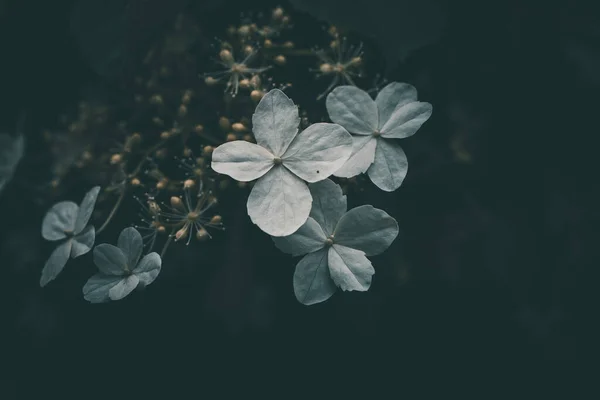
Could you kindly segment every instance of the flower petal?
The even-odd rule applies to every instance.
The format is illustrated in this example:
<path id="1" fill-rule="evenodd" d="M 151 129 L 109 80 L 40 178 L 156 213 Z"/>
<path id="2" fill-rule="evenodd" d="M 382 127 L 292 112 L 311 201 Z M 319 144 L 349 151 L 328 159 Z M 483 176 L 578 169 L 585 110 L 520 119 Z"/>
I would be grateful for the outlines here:
<path id="1" fill-rule="evenodd" d="M 288 148 L 283 157 L 283 165 L 301 178 L 308 182 L 316 182 L 327 178 L 344 164 L 350 156 L 352 149 L 352 137 L 341 125 L 326 123 L 317 123 L 310 126 L 299 134 Z"/>
<path id="2" fill-rule="evenodd" d="M 392 141 L 381 138 L 377 140 L 377 145 L 375 155 L 375 160 L 367 172 L 371 180 L 376 186 L 385 191 L 391 192 L 400 187 L 408 171 L 408 162 L 405 154 L 401 147 Z"/>
<path id="3" fill-rule="evenodd" d="M 146 286 L 152 283 L 156 278 L 160 272 L 161 268 L 162 261 L 160 256 L 157 252 L 153 252 L 148 254 L 143 257 L 138 265 L 133 271 L 143 285 Z"/>
<path id="4" fill-rule="evenodd" d="M 97 273 L 88 280 L 84 286 L 82 291 L 86 300 L 92 303 L 102 303 L 110 300 L 109 291 L 123 280 L 121 276 L 106 275 L 101 273 Z"/>
<path id="5" fill-rule="evenodd" d="M 129 227 L 122 230 L 118 239 L 117 246 L 127 258 L 127 264 L 129 269 L 132 270 L 136 267 L 143 251 L 143 240 L 141 234 L 133 227 Z"/>
<path id="6" fill-rule="evenodd" d="M 116 285 L 115 285 L 108 290 L 109 298 L 114 301 L 121 300 L 132 292 L 137 286 L 139 282 L 139 278 L 135 275 L 130 275 L 120 280 Z"/>
<path id="7" fill-rule="evenodd" d="M 79 208 L 74 230 L 74 234 L 78 234 L 86 227 L 93 212 L 96 201 L 100 190 L 100 186 L 96 186 L 87 192 Z"/>
<path id="8" fill-rule="evenodd" d="M 300 228 L 306 221 L 309 215 L 312 202 L 311 195 L 306 183 L 282 166 L 277 166 L 256 182 L 249 196 L 247 204 L 248 214 L 253 222 L 266 233 L 272 236 L 286 236 L 290 235 Z"/>
<path id="9" fill-rule="evenodd" d="M 392 82 L 384 87 L 378 94 L 375 100 L 377 105 L 379 118 L 378 127 L 380 131 L 396 109 L 408 103 L 417 101 L 417 91 L 415 87 L 406 83 Z"/>
<path id="10" fill-rule="evenodd" d="M 397 221 L 384 211 L 376 208 L 370 205 L 364 205 L 352 209 L 345 214 L 339 221 L 335 230 L 335 242 L 344 246 L 363 251 L 368 256 L 380 254 L 388 248 L 398 235 L 399 229 Z"/>
<path id="11" fill-rule="evenodd" d="M 370 166 L 374 162 L 377 140 L 373 136 L 359 135 L 353 135 L 353 146 L 351 155 L 344 165 L 332 175 L 339 177 L 350 178 L 360 174 L 366 172 Z"/>
<path id="12" fill-rule="evenodd" d="M 326 98 L 326 105 L 329 116 L 331 120 L 347 129 L 350 133 L 364 135 L 369 135 L 376 131 L 378 127 L 378 121 L 377 106 L 368 93 L 354 86 L 339 86 L 332 91 Z"/>
<path id="13" fill-rule="evenodd" d="M 422 102 L 411 102 L 396 109 L 389 119 L 381 129 L 382 136 L 386 138 L 405 138 L 411 136 L 416 133 L 423 123 L 429 119 L 432 113 L 432 106 L 430 103 Z"/>
<path id="14" fill-rule="evenodd" d="M 42 236 L 47 240 L 54 241 L 63 239 L 67 237 L 66 232 L 73 232 L 75 228 L 75 224 L 77 217 L 79 206 L 73 202 L 69 201 L 62 201 L 52 206 L 45 216 L 42 223 Z"/>
<path id="15" fill-rule="evenodd" d="M 68 260 L 71 252 L 72 244 L 72 240 L 67 240 L 67 241 L 59 245 L 52 253 L 49 258 L 46 262 L 42 271 L 40 282 L 40 286 L 43 287 L 56 278 L 61 271 L 62 271 Z"/>
<path id="16" fill-rule="evenodd" d="M 127 258 L 121 249 L 110 244 L 100 244 L 94 248 L 93 257 L 94 262 L 101 272 L 108 275 L 122 276 L 127 270 Z"/>
<path id="17" fill-rule="evenodd" d="M 212 169 L 221 174 L 230 175 L 233 179 L 244 182 L 251 181 L 259 178 L 268 172 L 274 166 L 273 162 L 274 156 L 268 150 L 258 145 L 244 141 L 232 141 L 219 146 L 212 152 L 212 161 L 211 165 Z"/>
<path id="18" fill-rule="evenodd" d="M 274 155 L 279 157 L 282 156 L 298 132 L 298 128 L 300 120 L 297 107 L 280 89 L 274 89 L 270 91 L 260 100 L 252 117 L 253 128 L 253 132 L 258 144 L 268 150 Z"/>
<path id="19" fill-rule="evenodd" d="M 299 302 L 306 305 L 310 305 L 322 302 L 328 299 L 334 294 L 337 289 L 330 276 L 328 265 L 328 253 L 329 249 L 323 248 L 321 250 L 308 254 L 297 264 L 293 279 L 295 295 Z"/>
<path id="20" fill-rule="evenodd" d="M 329 179 L 308 185 L 313 199 L 310 215 L 321 227 L 327 237 L 332 234 L 338 221 L 347 210 L 347 198 L 343 193 L 341 187 Z"/>
<path id="21" fill-rule="evenodd" d="M 297 256 L 302 255 L 316 251 L 324 247 L 326 238 L 326 236 L 318 222 L 309 217 L 304 225 L 291 235 L 283 237 L 271 237 L 278 249 L 293 256 Z"/>
<path id="22" fill-rule="evenodd" d="M 365 291 L 369 289 L 372 280 L 372 276 L 375 272 L 370 261 L 366 257 L 364 252 L 336 244 L 329 249 L 328 255 L 329 271 L 334 283 L 344 291 Z"/>
<path id="23" fill-rule="evenodd" d="M 76 258 L 89 252 L 92 248 L 94 244 L 95 240 L 95 229 L 93 226 L 89 226 L 79 234 L 73 237 L 73 241 L 72 245 L 71 256 L 72 258 Z"/>

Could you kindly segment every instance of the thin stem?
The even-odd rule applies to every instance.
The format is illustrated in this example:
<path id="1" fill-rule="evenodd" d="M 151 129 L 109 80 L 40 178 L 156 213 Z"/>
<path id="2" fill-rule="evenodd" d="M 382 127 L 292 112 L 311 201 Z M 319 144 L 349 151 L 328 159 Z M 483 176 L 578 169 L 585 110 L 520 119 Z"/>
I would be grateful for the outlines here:
<path id="1" fill-rule="evenodd" d="M 160 254 L 161 259 L 163 259 L 168 247 L 172 241 L 173 237 L 174 237 L 175 229 L 173 229 L 169 235 L 168 238 L 163 247 Z"/>
<path id="2" fill-rule="evenodd" d="M 124 187 L 117 201 L 113 207 L 109 215 L 103 224 L 96 232 L 96 234 L 99 234 L 105 229 L 116 213 L 122 202 L 125 196 L 127 190 L 127 186 L 125 187 Z"/>

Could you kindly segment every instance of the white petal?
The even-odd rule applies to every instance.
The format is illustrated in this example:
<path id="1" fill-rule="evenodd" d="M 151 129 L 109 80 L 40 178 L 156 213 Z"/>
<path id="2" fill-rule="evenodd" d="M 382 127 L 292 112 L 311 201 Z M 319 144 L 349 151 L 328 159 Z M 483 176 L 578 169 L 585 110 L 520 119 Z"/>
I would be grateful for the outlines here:
<path id="1" fill-rule="evenodd" d="M 67 240 L 67 241 L 59 245 L 52 253 L 49 258 L 46 262 L 41 274 L 40 285 L 43 287 L 56 278 L 58 274 L 62 271 L 68 260 L 71 252 L 72 244 L 72 240 Z"/>
<path id="2" fill-rule="evenodd" d="M 212 159 L 211 168 L 221 174 L 230 175 L 233 179 L 244 182 L 251 181 L 259 178 L 268 172 L 274 166 L 273 162 L 274 156 L 266 149 L 258 145 L 244 141 L 232 141 L 219 146 L 212 152 Z"/>
<path id="3" fill-rule="evenodd" d="M 295 295 L 299 302 L 306 305 L 310 305 L 322 302 L 328 299 L 334 294 L 337 289 L 330 276 L 328 265 L 328 251 L 330 250 L 325 248 L 315 252 L 308 254 L 297 264 L 293 279 Z"/>
<path id="4" fill-rule="evenodd" d="M 89 252 L 92 248 L 94 244 L 95 240 L 95 229 L 93 226 L 89 226 L 79 234 L 73 237 L 73 241 L 72 245 L 71 256 L 72 258 L 76 258 Z"/>
<path id="5" fill-rule="evenodd" d="M 369 289 L 372 280 L 372 276 L 375 272 L 370 261 L 366 257 L 364 252 L 335 244 L 329 249 L 328 256 L 329 269 L 331 277 L 336 285 L 345 291 L 365 291 Z"/>
<path id="6" fill-rule="evenodd" d="M 297 107 L 280 89 L 274 89 L 270 91 L 260 100 L 252 117 L 253 128 L 252 129 L 258 144 L 268 150 L 276 156 L 280 157 L 285 152 L 297 133 L 300 120 Z"/>
<path id="7" fill-rule="evenodd" d="M 74 230 L 74 234 L 79 234 L 86 226 L 93 212 L 96 201 L 100 190 L 100 186 L 96 186 L 88 192 L 86 194 L 79 208 Z"/>
<path id="8" fill-rule="evenodd" d="M 133 227 L 129 227 L 122 230 L 120 234 L 118 239 L 117 246 L 123 253 L 127 259 L 127 264 L 130 270 L 133 269 L 137 265 L 143 250 L 143 240 L 141 234 Z"/>
<path id="9" fill-rule="evenodd" d="M 341 125 L 326 123 L 317 123 L 310 126 L 299 134 L 289 147 L 282 158 L 284 166 L 306 181 L 311 182 L 316 182 L 327 178 L 344 164 L 350 156 L 352 149 L 352 137 Z"/>
<path id="10" fill-rule="evenodd" d="M 304 225 L 291 235 L 282 237 L 271 237 L 278 249 L 286 253 L 296 256 L 302 255 L 316 251 L 324 247 L 326 238 L 326 236 L 321 227 L 314 219 L 309 217 Z"/>
<path id="11" fill-rule="evenodd" d="M 326 99 L 326 105 L 329 116 L 332 121 L 342 126 L 350 132 L 354 134 L 369 135 L 376 131 L 378 126 L 378 121 L 377 106 L 368 93 L 354 86 L 339 86 L 330 93 Z"/>
<path id="12" fill-rule="evenodd" d="M 347 212 L 339 221 L 335 230 L 335 242 L 340 245 L 363 251 L 368 256 L 380 254 L 388 248 L 398 235 L 399 229 L 398 224 L 395 219 L 384 211 L 373 207 L 370 205 L 364 205 L 355 208 Z"/>
<path id="13" fill-rule="evenodd" d="M 102 303 L 110 300 L 109 291 L 115 286 L 121 282 L 123 278 L 119 276 L 112 276 L 99 273 L 91 277 L 84 286 L 82 291 L 86 300 L 92 303 Z"/>
<path id="14" fill-rule="evenodd" d="M 67 237 L 66 232 L 73 232 L 75 228 L 75 224 L 77 217 L 79 206 L 73 202 L 69 201 L 62 201 L 52 206 L 45 216 L 42 223 L 42 236 L 47 240 L 54 241 L 63 239 Z"/>
<path id="15" fill-rule="evenodd" d="M 131 275 L 126 277 L 119 281 L 116 285 L 109 289 L 109 298 L 114 301 L 121 300 L 132 292 L 137 286 L 139 282 L 139 278 L 135 275 Z"/>
<path id="16" fill-rule="evenodd" d="M 414 135 L 421 125 L 429 119 L 432 113 L 432 107 L 430 103 L 422 102 L 411 102 L 396 109 L 389 119 L 382 128 L 381 131 L 382 136 L 386 138 L 404 138 Z"/>
<path id="17" fill-rule="evenodd" d="M 107 275 L 123 275 L 128 270 L 127 261 L 127 257 L 123 254 L 122 250 L 115 246 L 108 244 L 100 244 L 94 248 L 93 255 L 93 259 L 95 264 L 101 272 Z"/>
<path id="18" fill-rule="evenodd" d="M 310 215 L 321 227 L 327 237 L 332 234 L 339 220 L 347 209 L 347 198 L 343 193 L 341 187 L 329 179 L 308 185 L 313 199 Z"/>
<path id="19" fill-rule="evenodd" d="M 312 202 L 311 195 L 306 183 L 282 166 L 277 166 L 256 182 L 249 196 L 247 204 L 248 213 L 252 221 L 264 232 L 272 236 L 288 236 L 300 228 L 306 221 L 309 215 Z"/>
<path id="20" fill-rule="evenodd" d="M 392 82 L 384 87 L 378 94 L 375 100 L 378 110 L 379 119 L 378 128 L 381 129 L 389 119 L 396 108 L 400 107 L 408 103 L 417 101 L 417 90 L 411 85 L 406 83 Z"/>
<path id="21" fill-rule="evenodd" d="M 349 178 L 356 176 L 367 171 L 370 166 L 374 161 L 377 141 L 373 136 L 359 135 L 353 135 L 353 144 L 352 153 L 350 157 L 342 167 L 336 171 L 333 175 L 338 177 Z"/>
<path id="22" fill-rule="evenodd" d="M 19 135 L 15 137 L 11 135 L 3 133 L 0 133 L 0 193 L 7 182 L 11 180 L 18 165 L 23 155 L 25 146 L 25 141 L 23 136 Z"/>
<path id="23" fill-rule="evenodd" d="M 156 278 L 160 272 L 161 268 L 162 261 L 160 256 L 157 252 L 153 252 L 144 256 L 141 260 L 137 267 L 133 271 L 143 285 L 146 286 L 152 283 Z"/>
<path id="24" fill-rule="evenodd" d="M 367 171 L 370 178 L 373 183 L 382 190 L 390 192 L 396 190 L 402 183 L 407 174 L 408 166 L 408 162 L 405 153 L 399 145 L 389 140 L 379 138 L 377 144 L 375 155 L 375 161 Z"/>

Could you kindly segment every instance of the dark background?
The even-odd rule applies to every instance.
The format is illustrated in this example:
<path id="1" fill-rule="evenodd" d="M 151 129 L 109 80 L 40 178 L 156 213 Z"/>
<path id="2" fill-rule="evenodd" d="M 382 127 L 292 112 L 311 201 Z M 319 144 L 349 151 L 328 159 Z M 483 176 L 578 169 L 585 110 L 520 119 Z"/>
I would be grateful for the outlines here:
<path id="1" fill-rule="evenodd" d="M 345 8 L 342 2 L 323 0 L 318 4 L 352 29 L 373 33 L 390 61 L 388 78 L 414 83 L 421 97 L 435 106 L 432 118 L 418 134 L 402 143 L 412 165 L 404 185 L 391 195 L 369 189 L 359 201 L 383 208 L 400 222 L 401 235 L 384 255 L 372 258 L 377 273 L 368 294 L 339 293 L 325 303 L 308 308 L 296 302 L 290 282 L 295 261 L 280 253 L 239 213 L 223 213 L 236 227 L 195 259 L 199 267 L 161 275 L 151 289 L 118 303 L 95 307 L 84 301 L 79 291 L 90 270 L 69 273 L 60 283 L 42 290 L 38 285 L 39 271 L 51 249 L 39 237 L 39 225 L 46 208 L 37 207 L 27 183 L 44 178 L 43 159 L 26 159 L 0 199 L 1 400 L 46 395 L 79 398 L 99 396 L 141 398 L 227 397 L 231 393 L 278 393 L 282 398 L 306 389 L 318 398 L 323 393 L 315 388 L 324 382 L 343 391 L 364 390 L 376 399 L 385 385 L 396 388 L 384 397 L 406 394 L 414 376 L 428 377 L 435 391 L 434 369 L 472 381 L 474 366 L 482 376 L 498 377 L 516 371 L 526 372 L 548 361 L 570 361 L 577 367 L 590 358 L 596 337 L 600 203 L 596 165 L 600 74 L 600 17 L 590 1 L 539 5 L 535 1 L 441 2 L 435 25 L 422 10 L 410 16 L 411 2 L 358 1 Z M 47 126 L 93 82 L 117 88 L 120 80 L 95 70 L 72 27 L 74 0 L 24 1 L 0 0 L 0 129 L 12 131 L 22 110 L 28 111 L 26 134 L 35 149 L 41 127 Z M 112 42 L 125 43 L 128 52 L 118 70 L 127 75 L 148 42 L 185 6 L 186 1 L 130 0 L 126 10 L 108 0 L 106 14 L 115 16 Z M 239 11 L 268 8 L 271 2 L 225 1 L 196 4 L 216 16 L 204 19 L 206 33 L 227 21 L 236 22 Z M 464 135 L 473 158 L 470 164 L 453 163 L 451 144 L 455 135 Z M 403 21 L 411 21 L 415 28 L 395 40 Z M 72 197 L 80 198 L 86 187 Z"/>

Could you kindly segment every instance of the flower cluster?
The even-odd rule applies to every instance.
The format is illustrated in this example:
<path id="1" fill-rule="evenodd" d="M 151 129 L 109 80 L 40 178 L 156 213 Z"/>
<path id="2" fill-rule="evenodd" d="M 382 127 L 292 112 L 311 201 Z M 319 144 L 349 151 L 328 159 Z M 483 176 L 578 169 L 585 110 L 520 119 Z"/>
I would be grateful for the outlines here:
<path id="1" fill-rule="evenodd" d="M 43 221 L 42 236 L 49 241 L 61 241 L 44 266 L 40 283 L 43 287 L 57 277 L 69 260 L 93 251 L 93 260 L 99 270 L 82 289 L 87 300 L 96 303 L 122 299 L 136 288 L 146 286 L 157 278 L 169 249 L 213 238 L 212 232 L 225 230 L 221 216 L 215 213 L 221 196 L 248 196 L 246 208 L 250 220 L 272 238 L 278 248 L 293 255 L 306 255 L 296 266 L 294 289 L 299 302 L 311 305 L 328 299 L 336 289 L 367 291 L 375 270 L 366 256 L 378 254 L 389 246 L 399 232 L 396 221 L 383 211 L 366 205 L 348 211 L 342 187 L 329 178 L 342 178 L 344 185 L 362 181 L 363 172 L 382 191 L 398 190 L 407 172 L 407 156 L 394 140 L 412 136 L 431 115 L 431 104 L 418 101 L 416 89 L 409 84 L 393 82 L 379 90 L 365 87 L 365 49 L 330 26 L 322 43 L 311 45 L 287 12 L 278 7 L 266 15 L 247 16 L 237 25 L 230 25 L 224 38 L 206 54 L 199 32 L 191 16 L 180 16 L 172 30 L 149 50 L 132 82 L 133 95 L 122 104 L 102 105 L 82 101 L 75 119 L 65 119 L 66 133 L 47 135 L 53 149 L 61 143 L 72 144 L 68 165 L 57 162 L 52 187 L 61 187 L 72 165 L 95 186 L 79 205 L 65 200 L 52 206 Z M 108 232 L 111 221 L 127 219 L 130 213 L 122 209 L 133 206 L 140 210 L 140 221 L 127 221 L 134 226 L 121 229 L 116 246 L 102 243 L 94 248 L 96 236 Z M 317 100 L 300 108 L 287 96 L 301 93 Z M 310 81 L 316 70 L 318 76 L 332 79 L 325 89 L 318 79 L 312 88 L 295 84 Z"/>

